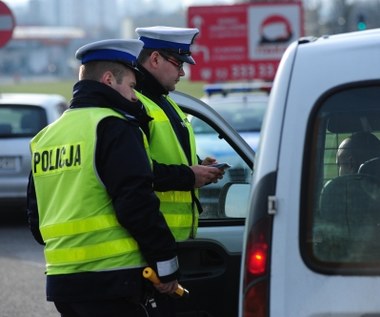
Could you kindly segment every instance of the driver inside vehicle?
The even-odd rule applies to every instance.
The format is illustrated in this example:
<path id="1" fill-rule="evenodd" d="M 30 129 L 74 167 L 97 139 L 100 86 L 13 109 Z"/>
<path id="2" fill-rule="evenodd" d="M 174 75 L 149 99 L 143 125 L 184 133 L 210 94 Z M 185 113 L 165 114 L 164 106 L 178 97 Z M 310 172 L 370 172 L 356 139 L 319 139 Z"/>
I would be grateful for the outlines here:
<path id="1" fill-rule="evenodd" d="M 369 132 L 358 132 L 353 134 L 349 137 L 343 140 L 340 144 L 337 151 L 336 160 L 338 167 L 340 176 L 344 175 L 353 174 L 357 173 L 361 164 L 362 164 L 370 159 L 380 156 L 380 140 L 376 136 Z"/>

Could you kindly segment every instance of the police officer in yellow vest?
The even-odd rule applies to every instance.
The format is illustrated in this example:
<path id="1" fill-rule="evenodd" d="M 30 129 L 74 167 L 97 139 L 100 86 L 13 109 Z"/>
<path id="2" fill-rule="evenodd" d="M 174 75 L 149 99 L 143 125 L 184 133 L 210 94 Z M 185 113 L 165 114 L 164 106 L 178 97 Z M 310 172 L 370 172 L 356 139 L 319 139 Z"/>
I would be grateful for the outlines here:
<path id="1" fill-rule="evenodd" d="M 154 185 L 156 193 L 160 199 L 161 209 L 177 241 L 181 241 L 194 237 L 196 233 L 199 213 L 201 207 L 199 203 L 197 189 L 205 184 L 218 181 L 223 176 L 223 171 L 209 165 L 217 161 L 213 158 L 207 158 L 202 161 L 197 157 L 194 134 L 191 125 L 177 104 L 168 96 L 169 92 L 175 90 L 175 86 L 184 74 L 183 63 L 196 64 L 191 55 L 190 47 L 199 31 L 195 28 L 183 28 L 156 26 L 135 29 L 139 39 L 145 43 L 138 59 L 138 67 L 144 75 L 143 80 L 137 85 L 137 96 L 144 106 L 148 114 L 152 119 L 144 129 L 148 137 L 155 178 Z"/>
<path id="2" fill-rule="evenodd" d="M 146 139 L 140 128 L 143 122 L 149 120 L 135 94 L 136 79 L 141 75 L 135 67 L 137 57 L 143 44 L 140 40 L 104 40 L 83 46 L 75 54 L 82 63 L 78 81 L 74 86 L 70 108 L 56 121 L 42 130 L 31 140 L 32 172 L 29 182 L 27 214 L 31 230 L 36 240 L 45 246 L 44 251 L 46 263 L 47 287 L 47 301 L 53 301 L 63 317 L 90 317 L 147 316 L 147 307 L 143 307 L 144 283 L 142 273 L 143 268 L 148 265 L 155 269 L 161 281 L 156 287 L 160 292 L 170 294 L 177 289 L 178 266 L 175 240 L 159 208 L 159 201 L 152 188 L 153 179 L 152 166 Z M 164 312 L 162 316 L 170 316 Z"/>

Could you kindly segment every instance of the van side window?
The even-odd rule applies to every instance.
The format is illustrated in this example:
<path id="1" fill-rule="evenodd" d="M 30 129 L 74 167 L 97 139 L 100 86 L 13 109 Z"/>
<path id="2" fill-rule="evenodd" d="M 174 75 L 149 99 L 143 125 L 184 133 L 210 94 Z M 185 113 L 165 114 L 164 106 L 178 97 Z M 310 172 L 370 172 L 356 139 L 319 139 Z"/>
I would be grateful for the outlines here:
<path id="1" fill-rule="evenodd" d="M 311 121 L 309 140 L 310 147 L 305 155 L 304 184 L 303 189 L 308 188 L 301 203 L 304 207 L 305 213 L 302 217 L 306 224 L 305 229 L 301 234 L 304 260 L 314 269 L 327 274 L 380 274 L 380 86 L 378 85 L 362 86 L 336 91 L 321 102 L 318 109 Z"/>

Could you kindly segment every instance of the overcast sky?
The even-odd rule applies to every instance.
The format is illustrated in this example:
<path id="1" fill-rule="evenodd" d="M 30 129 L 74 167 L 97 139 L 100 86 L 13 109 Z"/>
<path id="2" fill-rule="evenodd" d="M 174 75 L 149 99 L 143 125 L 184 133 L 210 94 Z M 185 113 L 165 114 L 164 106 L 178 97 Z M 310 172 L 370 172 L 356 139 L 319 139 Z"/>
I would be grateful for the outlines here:
<path id="1" fill-rule="evenodd" d="M 119 2 L 124 5 L 123 7 L 124 9 L 127 2 L 130 14 L 140 13 L 145 11 L 150 12 L 156 12 L 159 14 L 170 14 L 177 11 L 182 10 L 186 10 L 188 6 L 207 5 L 212 5 L 216 4 L 223 5 L 227 5 L 236 3 L 236 0 L 126 0 L 104 0 L 106 3 L 115 4 Z M 0 2 L 5 2 L 17 18 L 18 8 L 22 9 L 23 5 L 25 5 L 32 0 L 0 0 Z M 51 0 L 45 0 L 47 2 Z"/>
<path id="2" fill-rule="evenodd" d="M 160 0 L 160 2 L 169 4 L 168 5 L 168 7 L 172 7 L 176 5 L 180 6 L 180 5 L 184 6 L 195 5 L 199 5 L 220 4 L 231 4 L 235 2 L 234 0 Z M 1 0 L 5 3 L 11 6 L 19 4 L 23 4 L 28 2 L 30 0 Z M 150 0 L 132 0 L 134 1 L 138 1 L 148 6 L 150 5 L 148 4 L 154 1 Z"/>

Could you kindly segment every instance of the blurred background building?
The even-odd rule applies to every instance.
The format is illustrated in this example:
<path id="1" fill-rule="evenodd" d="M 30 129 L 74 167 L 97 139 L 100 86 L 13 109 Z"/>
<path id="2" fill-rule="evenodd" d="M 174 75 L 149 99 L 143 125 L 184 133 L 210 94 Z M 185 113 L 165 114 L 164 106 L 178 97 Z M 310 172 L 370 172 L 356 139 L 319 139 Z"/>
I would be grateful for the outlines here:
<path id="1" fill-rule="evenodd" d="M 56 76 L 60 78 L 70 77 L 76 74 L 77 62 L 74 58 L 74 52 L 80 46 L 88 42 L 108 38 L 127 38 L 136 37 L 134 29 L 141 26 L 163 25 L 185 27 L 187 23 L 187 9 L 189 5 L 216 4 L 233 4 L 255 2 L 281 2 L 281 0 L 238 1 L 228 0 L 184 0 L 180 1 L 164 0 L 55 0 L 8 0 L 4 2 L 10 7 L 15 17 L 16 25 L 12 40 L 0 49 L 0 76 L 13 76 L 16 81 L 18 76 Z M 326 34 L 333 34 L 380 27 L 380 0 L 303 0 L 304 18 L 304 35 L 318 36 Z"/>

